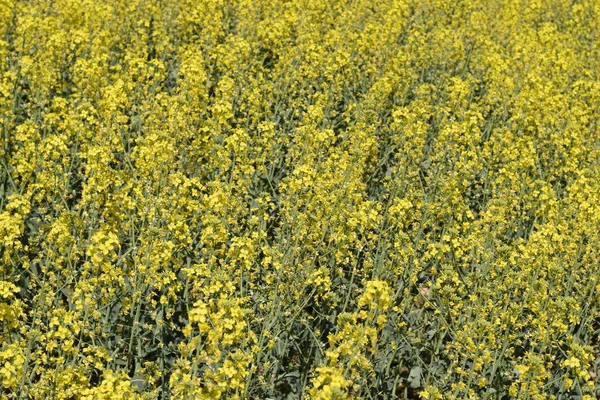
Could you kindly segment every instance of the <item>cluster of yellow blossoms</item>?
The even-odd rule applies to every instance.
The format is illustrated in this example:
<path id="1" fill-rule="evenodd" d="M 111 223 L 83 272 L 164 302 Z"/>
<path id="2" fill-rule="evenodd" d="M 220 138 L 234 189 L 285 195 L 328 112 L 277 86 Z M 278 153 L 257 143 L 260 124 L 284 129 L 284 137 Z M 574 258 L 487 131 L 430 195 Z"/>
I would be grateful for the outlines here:
<path id="1" fill-rule="evenodd" d="M 600 1 L 587 0 L 0 0 L 0 399 L 415 399 L 596 399 L 600 393 Z"/>

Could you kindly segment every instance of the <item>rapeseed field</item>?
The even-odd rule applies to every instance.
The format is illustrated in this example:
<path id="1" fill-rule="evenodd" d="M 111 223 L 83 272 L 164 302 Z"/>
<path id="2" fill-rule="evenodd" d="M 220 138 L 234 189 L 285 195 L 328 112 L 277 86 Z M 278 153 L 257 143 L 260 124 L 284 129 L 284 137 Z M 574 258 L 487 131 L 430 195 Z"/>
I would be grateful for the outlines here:
<path id="1" fill-rule="evenodd" d="M 600 0 L 0 0 L 0 399 L 521 399 L 598 399 L 600 391 Z"/>

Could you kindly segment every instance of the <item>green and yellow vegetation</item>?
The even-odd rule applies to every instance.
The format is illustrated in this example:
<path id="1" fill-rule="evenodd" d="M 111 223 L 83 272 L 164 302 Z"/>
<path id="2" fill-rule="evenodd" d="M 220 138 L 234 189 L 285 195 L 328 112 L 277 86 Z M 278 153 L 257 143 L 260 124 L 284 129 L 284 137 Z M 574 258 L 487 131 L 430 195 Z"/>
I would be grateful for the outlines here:
<path id="1" fill-rule="evenodd" d="M 590 399 L 600 398 L 600 60 L 600 1 L 591 0 L 0 0 L 0 399 Z"/>

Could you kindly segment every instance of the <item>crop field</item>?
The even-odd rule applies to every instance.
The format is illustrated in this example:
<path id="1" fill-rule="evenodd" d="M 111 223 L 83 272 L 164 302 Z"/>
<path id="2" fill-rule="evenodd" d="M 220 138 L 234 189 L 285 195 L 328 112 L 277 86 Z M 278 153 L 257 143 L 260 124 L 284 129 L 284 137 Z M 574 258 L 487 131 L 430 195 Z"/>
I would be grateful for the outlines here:
<path id="1" fill-rule="evenodd" d="M 0 0 L 0 400 L 239 399 L 291 400 L 400 399 L 596 400 L 600 393 L 600 0 Z"/>

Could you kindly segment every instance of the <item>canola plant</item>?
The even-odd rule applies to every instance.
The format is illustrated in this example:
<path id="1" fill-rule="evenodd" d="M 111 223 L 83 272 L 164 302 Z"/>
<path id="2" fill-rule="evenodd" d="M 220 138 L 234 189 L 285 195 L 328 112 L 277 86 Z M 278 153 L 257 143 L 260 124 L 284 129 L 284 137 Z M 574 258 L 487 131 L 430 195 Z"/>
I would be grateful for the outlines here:
<path id="1" fill-rule="evenodd" d="M 0 399 L 595 399 L 600 397 L 600 1 L 589 0 L 0 0 Z"/>

